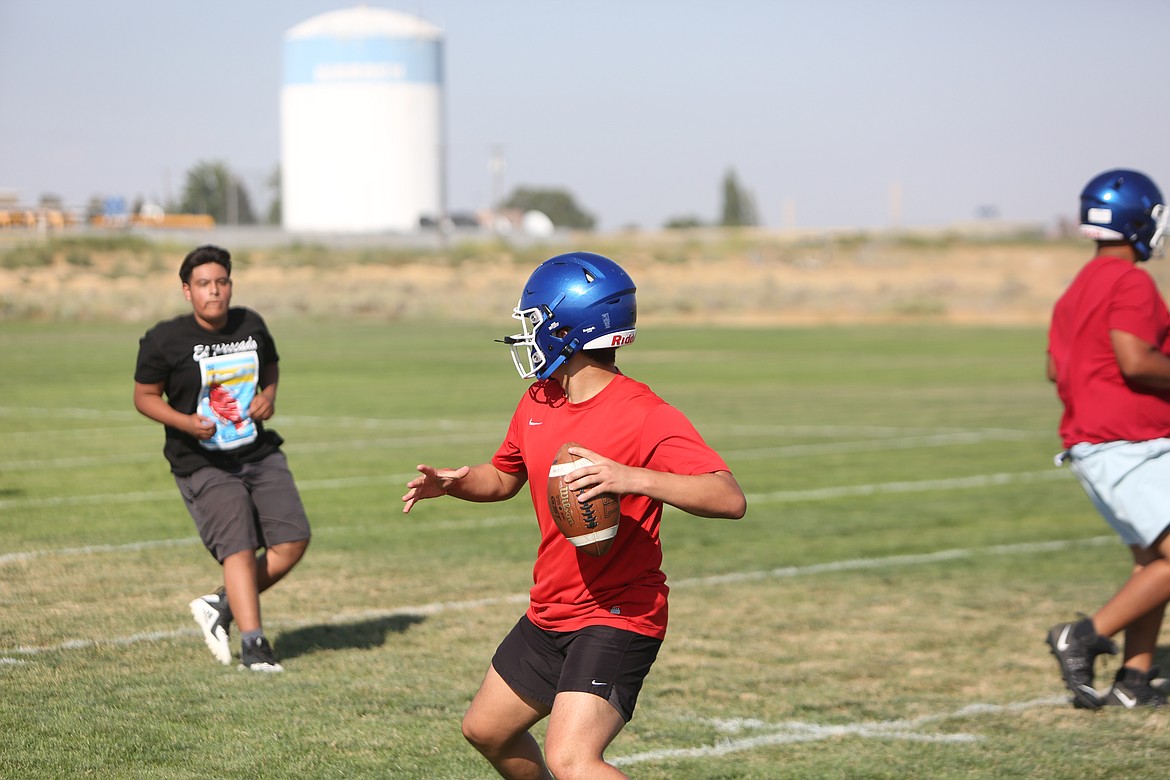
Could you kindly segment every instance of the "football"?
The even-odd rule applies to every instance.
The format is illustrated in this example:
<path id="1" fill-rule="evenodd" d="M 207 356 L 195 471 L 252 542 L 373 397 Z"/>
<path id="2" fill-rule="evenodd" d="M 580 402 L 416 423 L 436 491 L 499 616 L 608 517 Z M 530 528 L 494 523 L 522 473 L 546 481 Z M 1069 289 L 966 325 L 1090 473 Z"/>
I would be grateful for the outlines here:
<path id="1" fill-rule="evenodd" d="M 568 451 L 569 447 L 578 446 L 573 441 L 560 446 L 550 469 L 547 487 L 549 507 L 554 521 L 564 536 L 580 551 L 595 557 L 603 556 L 609 550 L 618 531 L 620 512 L 618 497 L 612 494 L 604 494 L 588 502 L 579 501 L 577 495 L 580 491 L 575 491 L 566 486 L 563 477 L 579 468 L 593 464 L 588 459 L 571 456 Z"/>

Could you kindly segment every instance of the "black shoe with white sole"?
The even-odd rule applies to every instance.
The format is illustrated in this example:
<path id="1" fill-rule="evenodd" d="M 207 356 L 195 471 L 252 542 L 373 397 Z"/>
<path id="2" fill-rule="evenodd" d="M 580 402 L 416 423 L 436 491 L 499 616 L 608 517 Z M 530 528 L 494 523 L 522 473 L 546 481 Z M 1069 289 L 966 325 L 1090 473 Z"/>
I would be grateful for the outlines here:
<path id="1" fill-rule="evenodd" d="M 283 668 L 277 661 L 273 650 L 265 637 L 261 636 L 253 640 L 243 640 L 241 648 L 241 660 L 240 669 L 257 672 L 284 672 Z"/>
<path id="2" fill-rule="evenodd" d="M 1143 707 L 1161 708 L 1168 705 L 1167 694 L 1151 685 L 1151 681 L 1158 676 L 1158 669 L 1155 667 L 1144 673 L 1138 670 L 1123 666 L 1118 672 L 1114 683 L 1103 702 L 1107 706 L 1122 706 L 1128 709 Z"/>
<path id="3" fill-rule="evenodd" d="M 1117 654 L 1118 648 L 1112 640 L 1097 634 L 1090 618 L 1084 617 L 1077 622 L 1058 624 L 1049 630 L 1046 641 L 1058 662 L 1065 685 L 1073 694 L 1073 705 L 1079 708 L 1094 710 L 1103 705 L 1102 697 L 1093 686 L 1095 658 L 1101 654 Z"/>
<path id="4" fill-rule="evenodd" d="M 222 587 L 214 593 L 199 597 L 189 603 L 189 609 L 203 633 L 206 644 L 220 664 L 227 665 L 231 663 L 232 657 L 229 641 L 230 627 L 232 615 L 224 589 Z"/>

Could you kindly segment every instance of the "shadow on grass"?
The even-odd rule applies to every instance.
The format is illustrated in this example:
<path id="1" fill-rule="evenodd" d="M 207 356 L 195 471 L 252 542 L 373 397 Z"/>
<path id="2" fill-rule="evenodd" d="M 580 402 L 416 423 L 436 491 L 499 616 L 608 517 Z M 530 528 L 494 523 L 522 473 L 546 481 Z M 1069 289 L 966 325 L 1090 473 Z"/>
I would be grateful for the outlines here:
<path id="1" fill-rule="evenodd" d="M 426 618 L 415 615 L 394 615 L 345 624 L 329 624 L 305 627 L 282 632 L 273 641 L 274 649 L 279 657 L 288 659 L 324 650 L 369 649 L 383 645 L 388 634 L 405 632 L 413 625 L 423 622 Z"/>
<path id="2" fill-rule="evenodd" d="M 1156 667 L 1160 668 L 1162 676 L 1170 675 L 1170 646 L 1160 646 L 1156 648 L 1152 665 Z"/>

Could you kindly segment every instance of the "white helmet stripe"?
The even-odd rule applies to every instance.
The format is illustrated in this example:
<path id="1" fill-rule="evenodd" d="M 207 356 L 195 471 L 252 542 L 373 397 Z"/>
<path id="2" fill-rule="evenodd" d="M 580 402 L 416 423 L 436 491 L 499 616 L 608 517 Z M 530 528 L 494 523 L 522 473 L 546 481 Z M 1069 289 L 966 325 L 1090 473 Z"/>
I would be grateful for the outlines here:
<path id="1" fill-rule="evenodd" d="M 613 348 L 624 346 L 634 342 L 636 333 L 636 329 L 627 329 L 629 330 L 616 331 L 599 336 L 585 343 L 581 348 L 584 350 L 594 349 Z"/>

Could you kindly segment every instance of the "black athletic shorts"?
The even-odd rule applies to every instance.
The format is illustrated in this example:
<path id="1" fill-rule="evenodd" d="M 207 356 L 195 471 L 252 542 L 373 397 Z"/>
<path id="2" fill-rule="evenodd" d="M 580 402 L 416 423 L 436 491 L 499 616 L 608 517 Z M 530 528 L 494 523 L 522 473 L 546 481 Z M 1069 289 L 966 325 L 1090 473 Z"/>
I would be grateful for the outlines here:
<path id="1" fill-rule="evenodd" d="M 609 626 L 591 626 L 572 632 L 553 632 L 539 629 L 524 615 L 499 645 L 492 662 L 493 668 L 512 689 L 551 708 L 556 694 L 565 691 L 592 693 L 608 701 L 627 723 L 632 718 L 639 692 L 662 644 L 662 640 Z"/>
<path id="2" fill-rule="evenodd" d="M 205 547 L 220 562 L 233 553 L 310 539 L 309 522 L 284 454 L 278 451 L 256 462 L 241 464 L 239 472 L 230 472 L 211 466 L 202 468 L 187 476 L 175 476 L 176 483 Z"/>

